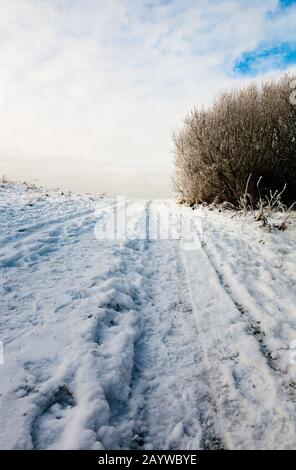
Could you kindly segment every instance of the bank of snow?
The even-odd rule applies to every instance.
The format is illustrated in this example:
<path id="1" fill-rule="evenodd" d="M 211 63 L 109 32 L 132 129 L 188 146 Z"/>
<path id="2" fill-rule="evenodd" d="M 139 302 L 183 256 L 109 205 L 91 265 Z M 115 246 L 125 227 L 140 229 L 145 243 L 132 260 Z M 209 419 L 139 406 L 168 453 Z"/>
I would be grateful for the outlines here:
<path id="1" fill-rule="evenodd" d="M 296 311 L 295 229 L 291 227 L 285 232 L 270 234 L 260 230 L 251 220 L 244 223 L 227 213 L 192 211 L 192 217 L 199 228 L 200 248 L 188 252 L 180 240 L 127 240 L 123 241 L 97 240 L 95 228 L 106 222 L 106 215 L 111 214 L 116 200 L 64 194 L 22 185 L 5 184 L 0 187 L 0 217 L 1 321 L 0 338 L 4 346 L 4 364 L 0 365 L 0 449 L 141 449 L 296 448 L 296 367 L 295 363 Z M 148 220 L 150 203 L 144 200 L 134 215 L 134 224 L 139 225 Z M 166 202 L 162 208 L 162 216 L 181 211 L 173 202 Z"/>

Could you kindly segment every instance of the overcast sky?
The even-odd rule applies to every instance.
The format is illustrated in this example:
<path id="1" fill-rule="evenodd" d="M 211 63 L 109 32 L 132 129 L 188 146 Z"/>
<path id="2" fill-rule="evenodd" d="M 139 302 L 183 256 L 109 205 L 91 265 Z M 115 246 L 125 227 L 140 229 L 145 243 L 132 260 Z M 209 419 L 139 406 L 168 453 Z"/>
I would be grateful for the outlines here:
<path id="1" fill-rule="evenodd" d="M 135 197 L 167 197 L 170 192 L 173 164 L 171 130 L 180 126 L 187 112 L 195 105 L 208 104 L 218 91 L 234 85 L 240 86 L 252 79 L 260 80 L 266 76 L 282 74 L 286 70 L 296 70 L 296 2 L 286 0 L 65 0 L 0 0 L 0 173 L 17 180 L 36 180 L 40 183 L 85 192 L 117 194 Z"/>

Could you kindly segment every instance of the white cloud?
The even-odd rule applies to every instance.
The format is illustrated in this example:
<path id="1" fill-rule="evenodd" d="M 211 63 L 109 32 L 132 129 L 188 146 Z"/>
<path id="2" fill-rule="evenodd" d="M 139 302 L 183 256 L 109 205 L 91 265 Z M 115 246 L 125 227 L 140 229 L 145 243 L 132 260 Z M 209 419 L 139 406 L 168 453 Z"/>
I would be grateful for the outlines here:
<path id="1" fill-rule="evenodd" d="M 37 178 L 42 182 L 61 185 L 79 190 L 105 191 L 136 196 L 165 196 L 169 190 L 172 161 L 170 133 L 171 128 L 179 125 L 186 112 L 194 105 L 207 104 L 218 90 L 246 80 L 233 77 L 231 73 L 233 61 L 245 51 L 254 49 L 263 41 L 282 41 L 295 39 L 296 12 L 267 17 L 268 12 L 277 10 L 277 0 L 250 1 L 244 0 L 173 0 L 166 2 L 159 0 L 15 0 L 0 0 L 0 79 L 4 89 L 4 102 L 0 108 L 1 135 L 0 142 L 0 170 L 16 178 Z"/>

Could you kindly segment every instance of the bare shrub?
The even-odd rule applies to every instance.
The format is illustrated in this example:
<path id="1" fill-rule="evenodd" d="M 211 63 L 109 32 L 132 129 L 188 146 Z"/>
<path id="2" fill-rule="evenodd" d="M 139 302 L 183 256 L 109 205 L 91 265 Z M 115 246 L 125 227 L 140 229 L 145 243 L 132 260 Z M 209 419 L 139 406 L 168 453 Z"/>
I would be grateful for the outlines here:
<path id="1" fill-rule="evenodd" d="M 175 170 L 174 185 L 176 190 L 184 200 L 190 203 L 200 202 L 227 201 L 238 207 L 246 197 L 254 204 L 259 201 L 257 182 L 261 180 L 261 198 L 286 186 L 282 197 L 283 203 L 290 204 L 296 200 L 296 106 L 290 102 L 290 83 L 295 77 L 287 74 L 282 79 L 265 83 L 260 86 L 253 83 L 243 89 L 224 92 L 217 98 L 209 109 L 193 109 L 185 119 L 183 128 L 173 134 L 175 159 Z"/>

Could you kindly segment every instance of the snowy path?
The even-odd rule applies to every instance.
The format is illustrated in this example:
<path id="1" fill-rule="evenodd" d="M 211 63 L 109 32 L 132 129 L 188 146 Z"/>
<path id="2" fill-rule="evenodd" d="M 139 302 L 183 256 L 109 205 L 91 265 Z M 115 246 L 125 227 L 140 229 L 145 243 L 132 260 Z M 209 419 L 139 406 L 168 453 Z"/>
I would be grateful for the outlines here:
<path id="1" fill-rule="evenodd" d="M 239 224 L 223 215 L 208 216 L 202 246 L 199 250 L 186 251 L 179 240 L 130 240 L 119 242 L 97 240 L 94 234 L 95 223 L 103 224 L 114 203 L 109 200 L 65 195 L 6 184 L 0 189 L 1 231 L 0 236 L 1 304 L 0 340 L 4 343 L 4 364 L 0 365 L 0 449 L 147 449 L 296 448 L 296 367 L 291 361 L 290 343 L 296 339 L 296 316 L 293 307 L 296 303 L 295 236 L 283 234 L 275 242 L 268 234 L 256 233 L 254 227 L 241 234 Z M 140 225 L 147 217 L 149 206 L 143 204 L 134 218 L 134 223 Z M 168 203 L 165 210 L 169 213 L 175 205 Z"/>
<path id="2" fill-rule="evenodd" d="M 171 242 L 151 242 L 144 244 L 144 250 L 141 256 L 143 265 L 145 300 L 141 313 L 141 334 L 135 345 L 135 356 L 129 415 L 134 420 L 134 435 L 132 444 L 127 442 L 127 447 L 140 448 L 162 449 L 169 448 L 198 448 L 201 430 L 196 406 L 197 396 L 197 367 L 199 355 L 195 329 L 191 316 L 191 306 L 187 302 L 187 290 L 184 284 L 184 273 L 179 259 L 178 244 Z"/>

